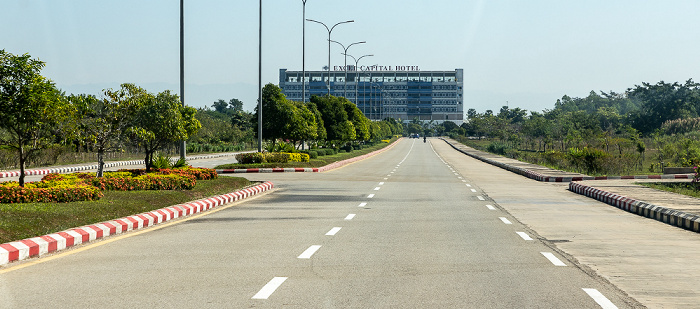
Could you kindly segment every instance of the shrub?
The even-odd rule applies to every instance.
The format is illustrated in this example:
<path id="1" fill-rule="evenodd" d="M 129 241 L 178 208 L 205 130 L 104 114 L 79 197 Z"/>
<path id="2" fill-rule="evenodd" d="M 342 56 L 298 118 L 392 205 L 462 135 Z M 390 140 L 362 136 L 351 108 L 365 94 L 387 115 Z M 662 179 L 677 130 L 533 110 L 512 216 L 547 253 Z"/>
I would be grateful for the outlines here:
<path id="1" fill-rule="evenodd" d="M 265 157 L 262 153 L 256 152 L 254 153 L 242 153 L 235 155 L 235 157 L 238 162 L 238 163 L 245 164 L 264 163 L 265 161 Z"/>
<path id="2" fill-rule="evenodd" d="M 218 175 L 215 169 L 203 168 L 199 168 L 187 167 L 189 168 L 171 169 L 159 170 L 160 173 L 165 175 L 172 174 L 186 176 L 190 176 L 195 177 L 196 180 L 204 180 L 217 179 Z"/>
<path id="3" fill-rule="evenodd" d="M 159 152 L 156 156 L 152 163 L 152 168 L 159 169 L 166 169 L 171 168 L 173 164 L 172 165 L 171 158 L 170 158 Z"/>
<path id="4" fill-rule="evenodd" d="M 495 141 L 497 142 L 493 142 L 487 146 L 487 151 L 497 154 L 501 155 L 505 155 L 506 154 L 506 150 L 510 148 L 507 144 L 500 142 Z"/>
<path id="5" fill-rule="evenodd" d="M 129 191 L 136 190 L 188 190 L 193 188 L 196 184 L 196 178 L 191 175 L 185 175 L 169 174 L 165 175 L 161 174 L 148 174 L 136 177 L 116 178 L 95 178 L 91 180 L 91 184 L 101 190 Z"/>
<path id="6" fill-rule="evenodd" d="M 309 151 L 308 154 L 311 160 L 312 159 L 317 159 L 319 155 L 320 154 L 316 151 Z"/>
<path id="7" fill-rule="evenodd" d="M 281 153 L 288 156 L 288 161 L 295 162 L 309 162 L 309 158 L 310 158 L 309 154 L 303 153 Z"/>
<path id="8" fill-rule="evenodd" d="M 263 164 L 264 162 L 271 163 L 285 163 L 289 162 L 289 157 L 288 155 L 284 153 L 280 153 L 276 152 L 277 153 L 265 153 L 264 155 L 264 159 Z"/>
<path id="9" fill-rule="evenodd" d="M 74 185 L 64 184 L 46 188 L 30 188 L 8 185 L 0 185 L 0 203 L 27 203 L 38 202 L 42 203 L 55 202 L 63 203 L 70 202 L 94 200 L 100 199 L 103 195 L 97 188 L 82 183 Z"/>

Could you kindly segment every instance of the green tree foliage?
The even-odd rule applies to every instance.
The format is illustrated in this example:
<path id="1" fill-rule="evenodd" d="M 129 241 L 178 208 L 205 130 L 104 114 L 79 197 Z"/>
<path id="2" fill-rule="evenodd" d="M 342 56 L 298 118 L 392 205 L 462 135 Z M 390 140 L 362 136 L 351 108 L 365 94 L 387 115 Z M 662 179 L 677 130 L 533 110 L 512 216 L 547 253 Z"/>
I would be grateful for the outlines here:
<path id="1" fill-rule="evenodd" d="M 99 99 L 91 95 L 72 95 L 68 97 L 69 101 L 76 107 L 80 120 L 79 125 L 80 139 L 97 152 L 98 156 L 98 166 L 97 177 L 102 177 L 104 169 L 104 156 L 105 152 L 120 149 L 124 140 L 124 134 L 129 125 L 134 113 L 136 107 L 133 101 L 123 100 L 120 99 L 120 93 L 110 90 L 105 90 L 106 99 Z"/>
<path id="2" fill-rule="evenodd" d="M 45 64 L 27 54 L 19 56 L 0 50 L 0 120 L 0 144 L 8 147 L 17 151 L 20 170 L 19 184 L 24 187 L 25 171 L 25 165 L 28 158 L 39 150 L 48 148 L 53 146 L 62 139 L 75 132 L 75 110 L 51 81 L 40 75 L 41 70 Z"/>
<path id="3" fill-rule="evenodd" d="M 631 116 L 630 123 L 638 130 L 644 134 L 648 134 L 661 127 L 664 122 L 671 120 L 692 118 L 700 116 L 700 84 L 696 83 L 689 79 L 683 84 L 677 82 L 671 83 L 666 83 L 661 81 L 654 85 L 648 83 L 644 83 L 628 90 L 627 94 L 629 98 L 640 103 L 641 108 Z"/>
<path id="4" fill-rule="evenodd" d="M 201 128 L 201 123 L 195 118 L 196 108 L 182 106 L 178 96 L 167 90 L 156 95 L 147 92 L 143 89 L 132 84 L 122 84 L 123 100 L 133 101 L 136 106 L 135 112 L 128 133 L 132 142 L 143 148 L 145 154 L 146 170 L 150 172 L 153 162 L 153 156 L 156 151 L 181 140 L 186 140 Z"/>

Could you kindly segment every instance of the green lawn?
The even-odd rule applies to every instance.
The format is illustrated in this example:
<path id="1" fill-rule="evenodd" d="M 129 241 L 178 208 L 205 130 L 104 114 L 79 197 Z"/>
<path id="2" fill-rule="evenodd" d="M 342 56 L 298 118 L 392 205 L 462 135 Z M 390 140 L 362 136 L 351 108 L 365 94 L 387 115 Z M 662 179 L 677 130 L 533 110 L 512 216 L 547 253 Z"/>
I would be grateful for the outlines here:
<path id="1" fill-rule="evenodd" d="M 193 190 L 170 191 L 103 191 L 104 197 L 97 201 L 90 201 L 67 203 L 35 203 L 13 204 L 0 204 L 0 244 L 12 241 L 49 234 L 80 226 L 97 223 L 141 213 L 212 196 L 229 193 L 252 184 L 247 179 L 238 177 L 220 177 L 213 180 L 199 180 Z"/>

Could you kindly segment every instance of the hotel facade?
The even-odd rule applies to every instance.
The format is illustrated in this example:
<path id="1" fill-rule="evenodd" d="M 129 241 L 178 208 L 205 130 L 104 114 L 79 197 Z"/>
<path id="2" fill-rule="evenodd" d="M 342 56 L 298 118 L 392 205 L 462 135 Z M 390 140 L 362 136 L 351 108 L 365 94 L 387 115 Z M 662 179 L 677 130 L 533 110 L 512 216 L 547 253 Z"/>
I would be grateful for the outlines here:
<path id="1" fill-rule="evenodd" d="M 416 66 L 375 66 L 348 66 L 346 71 L 344 66 L 334 66 L 330 72 L 330 95 L 344 97 L 355 104 L 370 120 L 379 120 L 389 117 L 406 122 L 416 118 L 423 121 L 432 121 L 439 123 L 448 120 L 460 125 L 464 120 L 463 97 L 463 68 L 452 71 L 422 71 Z M 312 95 L 322 96 L 328 94 L 329 71 L 306 71 L 306 79 L 302 82 L 302 72 L 280 69 L 279 86 L 289 100 L 302 101 L 302 83 L 306 88 L 305 94 L 307 103 Z"/>

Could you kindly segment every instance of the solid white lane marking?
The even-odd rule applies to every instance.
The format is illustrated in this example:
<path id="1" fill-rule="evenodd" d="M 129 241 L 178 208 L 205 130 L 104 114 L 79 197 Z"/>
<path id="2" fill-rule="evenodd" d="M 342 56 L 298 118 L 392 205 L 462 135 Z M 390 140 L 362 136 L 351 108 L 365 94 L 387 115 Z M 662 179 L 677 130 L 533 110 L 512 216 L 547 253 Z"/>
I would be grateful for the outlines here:
<path id="1" fill-rule="evenodd" d="M 525 240 L 533 240 L 527 233 L 523 232 L 516 232 L 519 236 Z"/>
<path id="2" fill-rule="evenodd" d="M 485 197 L 480 196 L 477 196 L 478 199 L 482 201 L 486 200 L 483 198 Z"/>
<path id="3" fill-rule="evenodd" d="M 380 190 L 380 187 L 375 187 L 374 190 L 376 191 Z"/>
<path id="4" fill-rule="evenodd" d="M 350 215 L 346 216 L 344 220 L 352 220 L 355 216 L 357 214 L 348 214 Z"/>
<path id="5" fill-rule="evenodd" d="M 486 205 L 487 208 L 491 210 L 496 210 L 496 208 L 494 206 L 490 205 Z"/>
<path id="6" fill-rule="evenodd" d="M 321 245 L 312 245 L 307 249 L 300 255 L 297 257 L 300 259 L 309 259 L 314 253 L 320 249 Z"/>
<path id="7" fill-rule="evenodd" d="M 618 307 L 616 306 L 601 293 L 598 290 L 589 288 L 583 288 L 584 291 L 592 298 L 604 309 L 617 309 Z"/>
<path id="8" fill-rule="evenodd" d="M 341 227 L 333 227 L 330 231 L 325 234 L 327 236 L 334 236 L 337 232 L 341 230 Z"/>
<path id="9" fill-rule="evenodd" d="M 503 223 L 508 224 L 512 224 L 507 218 L 503 217 L 499 217 L 499 218 Z"/>
<path id="10" fill-rule="evenodd" d="M 544 256 L 552 263 L 556 266 L 568 266 L 550 252 L 542 252 L 540 253 Z"/>
<path id="11" fill-rule="evenodd" d="M 363 207 L 367 205 L 367 203 L 365 202 L 361 203 L 360 203 L 358 207 Z"/>
<path id="12" fill-rule="evenodd" d="M 369 194 L 367 198 L 373 198 L 375 194 Z"/>
<path id="13" fill-rule="evenodd" d="M 383 183 L 385 182 L 380 182 L 379 184 L 380 186 L 385 184 Z"/>
<path id="14" fill-rule="evenodd" d="M 275 277 L 267 283 L 259 292 L 252 297 L 252 299 L 268 299 L 268 297 L 288 278 L 286 277 Z"/>
<path id="15" fill-rule="evenodd" d="M 471 190 L 471 192 L 475 193 L 478 191 L 474 189 L 469 189 Z"/>

